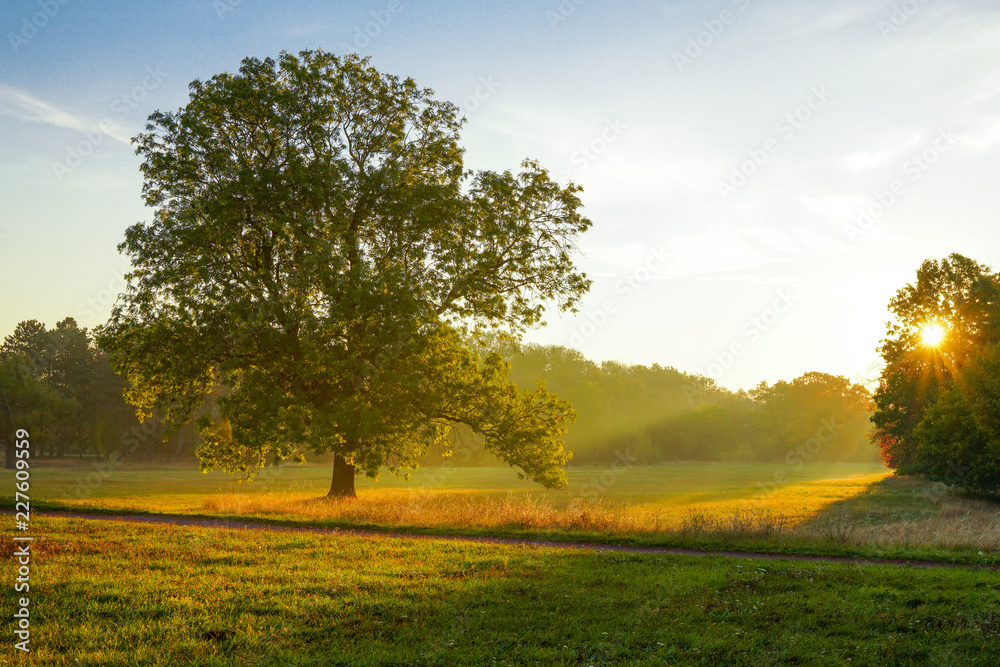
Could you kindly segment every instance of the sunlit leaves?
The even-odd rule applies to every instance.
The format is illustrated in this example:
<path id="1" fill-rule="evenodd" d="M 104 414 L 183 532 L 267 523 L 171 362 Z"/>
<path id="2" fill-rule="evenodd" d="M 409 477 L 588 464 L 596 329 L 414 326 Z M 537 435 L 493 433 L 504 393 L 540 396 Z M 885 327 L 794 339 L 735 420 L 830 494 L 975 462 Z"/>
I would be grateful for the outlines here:
<path id="1" fill-rule="evenodd" d="M 900 289 L 888 306 L 893 316 L 880 349 L 885 364 L 875 396 L 874 437 L 883 450 L 883 457 L 889 465 L 904 470 L 929 472 L 940 479 L 955 480 L 956 474 L 941 472 L 962 464 L 964 450 L 976 428 L 967 417 L 970 412 L 961 395 L 968 392 L 966 368 L 1000 338 L 1000 278 L 986 267 L 961 255 L 954 254 L 942 260 L 927 260 L 921 265 L 915 282 Z"/>

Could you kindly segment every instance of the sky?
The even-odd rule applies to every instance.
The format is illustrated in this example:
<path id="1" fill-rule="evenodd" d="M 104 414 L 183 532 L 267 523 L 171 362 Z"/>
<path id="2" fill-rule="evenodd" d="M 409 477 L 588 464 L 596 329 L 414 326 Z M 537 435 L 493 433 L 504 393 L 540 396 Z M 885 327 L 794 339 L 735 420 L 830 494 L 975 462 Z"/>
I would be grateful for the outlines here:
<path id="1" fill-rule="evenodd" d="M 183 0 L 167 3 L 107 0 L 5 0 L 0 12 L 0 337 L 28 318 L 52 325 L 69 315 L 88 328 L 106 321 L 129 264 L 117 249 L 127 227 L 153 217 L 142 201 L 139 160 L 129 142 L 152 112 L 184 106 L 189 82 L 237 69 L 241 59 L 316 48 L 367 55 L 381 71 L 410 77 L 461 107 L 467 119 L 463 134 L 468 169 L 515 170 L 524 158 L 536 158 L 558 179 L 582 184 L 584 208 L 594 227 L 580 239 L 578 264 L 595 282 L 576 315 L 553 313 L 526 340 L 578 348 L 591 359 L 667 366 L 712 377 L 729 388 L 749 388 L 818 370 L 868 382 L 878 373 L 876 348 L 885 330 L 887 302 L 925 260 L 958 252 L 992 266 L 1000 263 L 1000 151 L 1000 7 L 989 1 L 902 0 L 516 1 L 381 0 L 349 3 Z"/>

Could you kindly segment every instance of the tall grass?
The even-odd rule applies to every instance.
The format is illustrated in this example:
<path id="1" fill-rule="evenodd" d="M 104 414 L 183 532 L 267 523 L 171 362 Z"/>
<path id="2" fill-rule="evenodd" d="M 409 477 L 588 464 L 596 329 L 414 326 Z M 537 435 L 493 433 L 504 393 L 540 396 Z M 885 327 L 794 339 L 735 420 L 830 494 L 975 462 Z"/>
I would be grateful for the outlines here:
<path id="1" fill-rule="evenodd" d="M 530 532 L 545 535 L 695 539 L 717 541 L 769 540 L 779 542 L 802 539 L 849 546 L 891 548 L 922 547 L 1000 551 L 1000 513 L 996 504 L 938 493 L 930 496 L 917 482 L 903 491 L 924 494 L 897 508 L 886 498 L 862 498 L 833 504 L 826 510 L 806 518 L 767 504 L 767 500 L 743 501 L 717 508 L 683 507 L 664 509 L 604 498 L 576 499 L 568 504 L 542 495 L 510 492 L 502 497 L 434 491 L 409 491 L 391 490 L 370 492 L 357 499 L 339 500 L 290 494 L 220 495 L 205 500 L 204 509 L 207 513 L 236 517 L 256 517 L 388 529 L 440 530 L 450 532 Z"/>

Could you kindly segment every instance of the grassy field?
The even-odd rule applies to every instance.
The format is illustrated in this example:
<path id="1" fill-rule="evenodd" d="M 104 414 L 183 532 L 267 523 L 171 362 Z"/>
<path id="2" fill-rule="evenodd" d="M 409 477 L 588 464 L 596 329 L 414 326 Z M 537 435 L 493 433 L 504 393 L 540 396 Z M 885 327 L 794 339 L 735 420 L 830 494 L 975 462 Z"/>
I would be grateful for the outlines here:
<path id="1" fill-rule="evenodd" d="M 570 468 L 570 487 L 561 491 L 544 491 L 505 468 L 423 468 L 407 480 L 385 475 L 379 482 L 359 480 L 359 499 L 348 501 L 324 500 L 330 472 L 327 466 L 288 466 L 265 470 L 258 480 L 242 486 L 223 473 L 202 474 L 188 466 L 121 466 L 114 468 L 68 462 L 43 463 L 32 470 L 32 497 L 37 506 L 125 512 L 152 512 L 419 532 L 505 535 L 764 551 L 956 560 L 987 564 L 1000 563 L 1000 515 L 997 504 L 954 497 L 944 490 L 915 479 L 890 477 L 884 468 L 855 464 L 808 465 L 799 470 L 780 465 L 700 463 L 594 469 Z M 0 489 L 12 487 L 11 472 L 0 474 Z"/>
<path id="2" fill-rule="evenodd" d="M 20 665 L 157 665 L 790 665 L 996 665 L 1000 659 L 1000 587 L 995 572 L 975 569 L 936 569 L 623 554 L 401 539 L 395 540 L 144 525 L 35 517 L 32 522 L 32 655 Z M 11 586 L 3 586 L 5 610 L 13 607 Z M 3 540 L 5 563 L 11 561 L 12 543 Z M 5 614 L 5 636 L 11 638 L 10 614 Z M 14 664 L 5 645 L 0 662 Z"/>
<path id="3" fill-rule="evenodd" d="M 499 498 L 512 493 L 545 500 L 557 507 L 563 507 L 584 496 L 596 496 L 607 500 L 665 510 L 693 507 L 721 507 L 767 496 L 771 504 L 804 517 L 830 500 L 846 497 L 837 487 L 863 485 L 883 478 L 889 473 L 882 466 L 858 464 L 809 464 L 798 470 L 778 464 L 681 462 L 673 464 L 609 468 L 568 468 L 570 487 L 560 491 L 547 491 L 529 481 L 519 479 L 509 467 L 443 468 L 421 468 L 413 472 L 408 480 L 385 474 L 377 481 L 358 477 L 358 491 L 362 498 L 421 493 Z M 262 470 L 257 480 L 243 485 L 233 481 L 232 476 L 218 471 L 202 474 L 192 465 L 163 466 L 82 464 L 69 458 L 65 461 L 34 461 L 33 486 L 36 498 L 99 506 L 110 503 L 134 502 L 138 505 L 150 503 L 162 511 L 187 511 L 199 508 L 207 495 L 265 495 L 310 498 L 326 495 L 330 483 L 331 467 L 324 465 L 289 465 Z M 0 471 L 0 483 L 12 473 Z"/>

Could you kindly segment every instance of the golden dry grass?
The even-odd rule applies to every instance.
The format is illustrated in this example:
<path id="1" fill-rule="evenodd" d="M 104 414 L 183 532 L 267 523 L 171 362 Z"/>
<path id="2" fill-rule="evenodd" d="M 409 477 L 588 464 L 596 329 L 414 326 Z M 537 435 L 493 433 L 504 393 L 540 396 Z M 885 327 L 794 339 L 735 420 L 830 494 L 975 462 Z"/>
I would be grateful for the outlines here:
<path id="1" fill-rule="evenodd" d="M 874 466 L 817 463 L 796 471 L 781 465 L 684 462 L 658 466 L 635 466 L 619 472 L 598 468 L 569 470 L 570 486 L 562 491 L 545 491 L 527 482 L 518 482 L 508 468 L 421 469 L 408 481 L 385 476 L 380 481 L 358 480 L 359 499 L 334 502 L 321 497 L 330 483 L 326 466 L 291 466 L 267 470 L 267 477 L 241 486 L 224 474 L 205 475 L 179 467 L 124 467 L 99 478 L 97 485 L 81 496 L 81 484 L 95 475 L 89 466 L 40 468 L 32 497 L 79 510 L 225 516 L 409 531 L 548 536 L 581 539 L 674 543 L 766 543 L 762 548 L 817 541 L 842 552 L 936 549 L 996 552 L 1000 546 L 999 504 L 960 498 L 922 480 L 895 476 Z"/>
<path id="2" fill-rule="evenodd" d="M 456 492 L 384 490 L 367 492 L 355 500 L 333 500 L 306 494 L 216 495 L 205 500 L 203 510 L 211 514 L 390 528 L 482 532 L 487 530 L 595 534 L 616 538 L 628 537 L 791 538 L 800 538 L 862 547 L 903 548 L 916 546 L 949 549 L 977 549 L 987 552 L 1000 551 L 1000 512 L 996 503 L 957 497 L 919 480 L 894 478 L 884 479 L 874 480 L 846 480 L 840 489 L 827 484 L 809 483 L 750 498 L 700 503 L 638 504 L 623 500 L 602 498 L 565 500 L 537 494 L 511 492 L 503 496 L 465 494 Z"/>
<path id="3" fill-rule="evenodd" d="M 950 497 L 939 501 L 940 506 L 937 512 L 911 517 L 906 516 L 873 518 L 852 516 L 845 514 L 830 516 L 809 524 L 808 529 L 810 533 L 852 544 L 887 547 L 911 546 L 915 545 L 947 549 L 977 549 L 987 552 L 1000 552 L 1000 514 L 995 503 Z"/>

